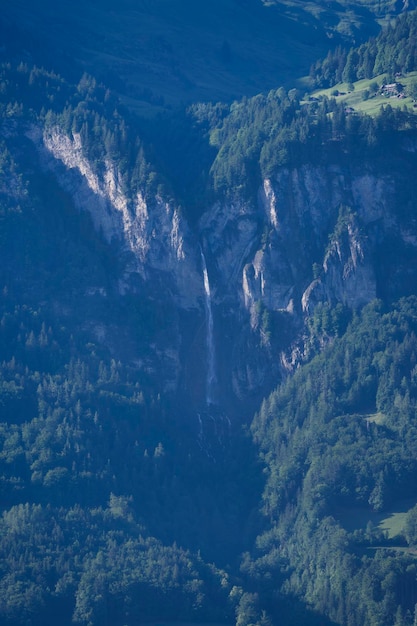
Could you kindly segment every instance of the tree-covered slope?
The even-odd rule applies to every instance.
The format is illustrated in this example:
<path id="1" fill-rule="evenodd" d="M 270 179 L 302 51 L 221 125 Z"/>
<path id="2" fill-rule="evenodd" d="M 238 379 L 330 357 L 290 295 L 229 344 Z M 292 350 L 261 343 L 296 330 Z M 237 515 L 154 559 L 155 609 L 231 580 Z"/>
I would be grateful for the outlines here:
<path id="1" fill-rule="evenodd" d="M 412 624 L 416 593 L 415 545 L 416 489 L 415 419 L 417 334 L 416 157 L 416 115 L 411 109 L 384 107 L 375 117 L 354 114 L 333 98 L 310 99 L 297 91 L 277 87 L 283 75 L 273 73 L 291 39 L 295 56 L 283 73 L 304 64 L 306 50 L 320 52 L 323 32 L 311 31 L 316 19 L 298 5 L 247 2 L 212 4 L 156 2 L 87 4 L 83 13 L 76 3 L 54 6 L 44 0 L 34 7 L 21 0 L 4 10 L 0 100 L 0 622 L 10 626 L 60 623 L 91 626 L 170 622 L 276 625 L 334 623 L 351 625 Z M 134 117 L 106 83 L 107 79 L 135 109 L 139 100 L 164 109 L 160 94 L 178 104 L 179 99 L 231 97 L 232 93 L 253 93 L 273 77 L 273 90 L 233 102 L 195 103 L 152 119 Z M 404 523 L 399 537 L 387 539 L 377 525 L 394 515 Z M 247 53 L 253 65 L 243 66 L 249 24 L 261 34 Z M 405 49 L 404 38 L 394 36 L 393 57 Z M 267 56 L 269 61 L 252 84 L 248 77 Z M 400 31 L 415 18 L 411 14 L 398 22 Z M 203 55 L 207 62 L 207 83 L 201 71 Z M 59 38 L 55 60 L 49 56 Z"/>
<path id="2" fill-rule="evenodd" d="M 251 580 L 270 587 L 270 603 L 278 590 L 301 596 L 317 611 L 325 613 L 338 624 L 360 625 L 381 624 L 413 624 L 417 595 L 415 550 L 415 536 L 411 528 L 417 496 L 416 473 L 416 337 L 417 303 L 414 296 L 386 309 L 379 301 L 369 305 L 352 320 L 345 333 L 265 400 L 252 425 L 252 435 L 259 446 L 267 478 L 263 499 L 263 509 L 268 530 L 258 537 L 253 554 L 244 561 L 243 568 Z M 396 511 L 409 511 L 404 518 L 404 529 L 390 540 L 377 524 Z M 282 587 L 272 584 L 277 571 L 281 573 Z"/>
<path id="3" fill-rule="evenodd" d="M 394 23 L 390 24 L 375 37 L 357 47 L 346 49 L 339 47 L 329 52 L 326 58 L 313 64 L 310 70 L 310 78 L 314 86 L 331 86 L 343 81 L 350 83 L 363 78 L 372 78 L 386 73 L 386 82 L 392 83 L 416 67 L 416 12 L 402 14 Z"/>
<path id="4" fill-rule="evenodd" d="M 88 155 L 97 170 L 106 159 L 125 162 L 121 182 L 134 193 L 140 185 L 145 197 L 158 188 L 138 143 L 128 134 L 124 120 L 114 112 L 115 102 L 85 77 L 75 90 L 56 74 L 19 64 L 2 66 L 0 189 L 1 306 L 0 323 L 0 415 L 1 581 L 0 622 L 7 625 L 56 623 L 69 624 L 133 624 L 139 621 L 176 620 L 230 622 L 243 591 L 238 580 L 229 580 L 229 574 L 207 563 L 233 561 L 253 533 L 252 508 L 259 486 L 257 475 L 242 463 L 254 455 L 240 434 L 235 451 L 230 446 L 230 427 L 225 420 L 210 437 L 207 414 L 202 416 L 206 430 L 203 437 L 196 414 L 170 388 L 169 378 L 178 378 L 177 363 L 169 348 L 180 321 L 160 283 L 146 282 L 135 274 L 136 286 L 119 287 L 132 254 L 121 250 L 120 240 L 106 241 L 102 230 L 95 229 L 89 213 L 79 208 L 70 189 L 64 189 L 45 163 L 46 155 L 36 149 L 36 133 L 52 124 L 76 130 L 85 138 Z M 246 474 L 253 487 L 240 492 L 235 479 Z M 243 531 L 238 535 L 233 531 L 238 523 Z M 211 440 L 216 441 L 215 453 L 210 447 Z M 53 107 L 46 111 L 41 102 Z"/>

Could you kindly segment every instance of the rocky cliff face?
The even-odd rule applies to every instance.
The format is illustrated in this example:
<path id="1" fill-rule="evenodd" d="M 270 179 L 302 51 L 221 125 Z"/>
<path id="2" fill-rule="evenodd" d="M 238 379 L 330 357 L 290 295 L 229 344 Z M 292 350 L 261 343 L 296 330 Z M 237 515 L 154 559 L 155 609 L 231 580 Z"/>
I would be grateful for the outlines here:
<path id="1" fill-rule="evenodd" d="M 407 291 L 406 282 L 415 279 L 417 263 L 417 230 L 414 214 L 415 182 L 406 170 L 385 172 L 370 164 L 347 168 L 339 164 L 283 169 L 273 178 L 263 181 L 255 202 L 236 197 L 231 201 L 219 201 L 205 211 L 196 227 L 192 230 L 176 206 L 158 196 L 150 199 L 139 193 L 131 197 L 115 165 L 107 161 L 99 175 L 85 156 L 79 135 L 67 136 L 57 129 L 31 134 L 42 155 L 44 166 L 54 173 L 60 183 L 71 195 L 78 209 L 89 212 L 96 228 L 128 258 L 118 286 L 123 294 L 133 288 L 132 276 L 138 276 L 147 289 L 165 290 L 164 295 L 178 311 L 175 338 L 169 345 L 157 346 L 154 350 L 168 354 L 176 372 L 171 378 L 171 389 L 181 388 L 197 402 L 204 402 L 207 365 L 207 293 L 210 298 L 212 355 L 216 354 L 218 401 L 257 398 L 279 379 L 282 373 L 281 357 L 303 334 L 304 323 L 319 303 L 343 304 L 353 310 L 381 295 L 395 296 Z M 385 261 L 382 252 L 387 246 L 403 250 L 392 266 L 392 256 Z M 202 251 L 208 274 L 203 276 Z"/>
<path id="2" fill-rule="evenodd" d="M 35 137 L 43 153 L 45 165 L 55 173 L 63 187 L 70 192 L 78 209 L 89 212 L 97 230 L 101 231 L 108 242 L 117 242 L 123 250 L 131 253 L 128 273 L 137 272 L 143 280 L 150 281 L 158 274 L 158 284 L 164 276 L 167 288 L 181 308 L 199 308 L 203 290 L 201 274 L 198 268 L 198 256 L 186 223 L 175 205 L 156 195 L 150 202 L 141 192 L 131 197 L 116 166 L 110 160 L 104 163 L 103 173 L 97 173 L 85 156 L 79 133 L 69 137 L 57 128 L 44 131 L 42 137 Z M 121 282 L 121 289 L 129 289 L 127 274 Z"/>
<path id="3" fill-rule="evenodd" d="M 404 237 L 404 227 L 408 232 L 414 228 L 412 194 L 410 189 L 408 216 L 400 218 L 398 214 L 398 200 L 404 181 L 398 173 L 382 174 L 375 170 L 364 173 L 335 166 L 321 167 L 306 166 L 296 170 L 283 170 L 272 180 L 266 180 L 259 192 L 258 212 L 262 217 L 265 236 L 262 244 L 243 268 L 242 286 L 245 304 L 250 308 L 260 300 L 271 310 L 311 314 L 317 302 L 342 303 L 351 308 L 357 308 L 380 295 L 379 270 L 376 266 L 379 251 L 383 249 L 387 239 L 395 239 L 399 245 L 415 254 L 415 242 L 410 236 Z"/>
<path id="4" fill-rule="evenodd" d="M 247 338 L 243 351 L 242 362 L 231 364 L 235 393 L 242 395 L 268 384 L 271 376 L 277 379 L 283 373 L 276 364 L 287 360 L 283 358 L 288 347 L 303 336 L 304 324 L 318 304 L 327 303 L 332 306 L 340 303 L 351 309 L 356 309 L 377 297 L 395 298 L 407 292 L 416 275 L 415 204 L 416 190 L 412 172 L 413 165 L 409 163 L 403 170 L 385 172 L 370 164 L 347 168 L 336 164 L 318 167 L 310 165 L 291 170 L 282 168 L 273 179 L 263 181 L 256 203 L 236 201 L 228 205 L 216 205 L 205 214 L 200 223 L 212 259 L 213 271 L 217 279 L 217 302 L 233 302 L 234 315 L 239 316 L 242 332 Z M 273 322 L 269 330 L 262 321 L 268 320 L 268 313 Z M 257 336 L 257 359 L 251 352 Z M 243 341 L 235 337 L 235 346 Z"/>

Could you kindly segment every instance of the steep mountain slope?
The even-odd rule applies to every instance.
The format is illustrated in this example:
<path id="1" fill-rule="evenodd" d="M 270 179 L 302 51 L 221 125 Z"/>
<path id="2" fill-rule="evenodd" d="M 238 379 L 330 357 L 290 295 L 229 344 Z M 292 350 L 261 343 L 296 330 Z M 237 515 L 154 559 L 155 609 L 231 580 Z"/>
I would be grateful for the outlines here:
<path id="1" fill-rule="evenodd" d="M 115 6 L 111 1 L 100 3 L 63 0 L 58 6 L 48 0 L 42 0 L 35 5 L 27 0 L 18 0 L 3 7 L 3 37 L 13 32 L 13 40 L 18 34 L 27 52 L 32 53 L 30 38 L 37 55 L 43 49 L 45 59 L 57 56 L 60 71 L 73 72 L 74 62 L 121 94 L 125 102 L 141 113 L 185 102 L 227 100 L 253 95 L 307 74 L 310 66 L 316 59 L 326 54 L 329 45 L 363 39 L 378 31 L 374 2 L 336 4 L 330 8 L 315 5 L 315 11 L 293 2 L 263 3 L 259 0 L 218 0 L 208 3 L 189 0 L 159 0 L 151 2 L 123 0 Z M 403 8 L 394 3 L 380 4 L 378 18 L 397 13 Z M 344 26 L 338 29 L 338 19 Z"/>
<path id="2" fill-rule="evenodd" d="M 300 11 L 312 15 L 317 20 L 321 22 L 330 36 L 336 33 L 343 35 L 347 39 L 359 40 L 364 38 L 364 34 L 370 36 L 376 33 L 378 29 L 376 27 L 378 23 L 385 23 L 400 12 L 414 9 L 416 5 L 412 2 L 399 2 L 395 0 L 341 0 L 331 3 L 321 0 L 316 1 L 292 0 L 283 3 L 278 0 L 264 0 L 264 4 L 285 4 L 289 13 Z"/>
<path id="3" fill-rule="evenodd" d="M 358 148 L 349 148 L 350 136 L 358 130 L 349 120 L 340 122 L 347 136 L 333 143 L 333 154 L 322 151 L 322 165 L 311 163 L 311 149 L 325 133 L 336 131 L 325 126 L 319 135 L 308 139 L 297 166 L 279 168 L 273 176 L 264 179 L 255 196 L 248 196 L 232 189 L 204 209 L 196 223 L 189 223 L 185 214 L 157 181 L 145 161 L 123 170 L 117 147 L 127 129 L 94 129 L 94 115 L 83 113 L 84 103 L 79 103 L 74 111 L 58 117 L 51 114 L 43 131 L 36 125 L 27 126 L 25 133 L 38 155 L 39 165 L 72 197 L 76 209 L 86 212 L 105 243 L 113 246 L 120 268 L 112 289 L 121 294 L 144 293 L 168 313 L 170 331 L 154 353 L 166 361 L 163 380 L 157 366 L 161 389 L 192 396 L 195 409 L 204 404 L 208 352 L 215 353 L 217 390 L 229 413 L 238 414 L 237 401 L 256 400 L 281 374 L 280 355 L 284 355 L 301 330 L 304 318 L 321 302 L 357 309 L 377 296 L 392 299 L 412 292 L 415 276 L 415 220 L 411 202 L 414 195 L 415 133 L 412 129 L 393 135 L 389 124 L 412 125 L 414 118 L 385 119 L 376 147 L 368 148 L 357 165 Z M 295 118 L 304 114 L 301 104 L 270 92 L 268 99 L 277 107 L 290 107 Z M 208 289 L 214 328 L 208 347 L 205 324 Z M 239 182 L 231 161 L 222 158 L 235 182 Z M 91 284 L 89 292 L 106 296 L 107 289 Z M 390 171 L 386 170 L 383 150 L 391 150 Z M 233 321 L 242 319 L 238 332 Z M 239 114 L 243 120 L 247 110 L 244 106 Z M 94 165 L 93 159 L 100 158 L 100 166 Z M 338 152 L 343 145 L 349 154 Z M 101 330 L 104 343 L 108 332 Z M 16 140 L 22 131 L 18 125 Z"/>
<path id="4" fill-rule="evenodd" d="M 271 601 L 280 584 L 279 572 L 289 571 L 289 575 L 284 585 L 287 592 L 301 595 L 317 611 L 326 613 L 338 624 L 413 624 L 417 590 L 416 583 L 415 536 L 412 531 L 417 497 L 416 480 L 415 380 L 416 300 L 414 295 L 385 310 L 381 302 L 370 304 L 352 321 L 345 334 L 265 401 L 252 426 L 253 435 L 261 448 L 268 478 L 264 494 L 264 511 L 271 527 L 257 539 L 251 560 L 248 554 L 243 566 L 248 576 L 255 580 Z M 396 515 L 402 521 L 394 528 L 392 521 Z"/>
<path id="5" fill-rule="evenodd" d="M 240 3 L 232 0 L 210 3 L 197 3 L 190 0 L 171 2 L 160 0 L 150 3 L 124 0 L 114 8 L 111 2 L 99 3 L 62 2 L 59 7 L 45 0 L 35 6 L 22 0 L 6 8 L 5 16 L 51 46 L 63 49 L 83 68 L 122 94 L 126 102 L 134 106 L 158 107 L 200 100 L 228 100 L 247 94 L 251 95 L 286 80 L 296 67 L 296 74 L 305 73 L 311 62 L 325 51 L 325 37 L 323 31 L 316 32 L 299 22 L 290 20 L 279 9 L 264 7 L 256 1 Z M 290 64 L 285 52 L 290 45 L 294 49 Z"/>
<path id="6" fill-rule="evenodd" d="M 2 518 L 0 619 L 8 625 L 55 623 L 58 607 L 62 624 L 131 624 L 164 620 L 251 624 L 323 623 L 328 618 L 340 624 L 411 623 L 416 598 L 412 524 L 414 497 L 415 292 L 417 265 L 416 179 L 417 117 L 412 111 L 384 107 L 375 118 L 352 114 L 334 100 L 304 100 L 296 90 L 277 89 L 229 104 L 198 103 L 153 122 L 136 119 L 121 106 L 118 97 L 92 76 L 82 73 L 75 79 L 32 64 L 30 49 L 22 58 L 9 38 L 0 77 L 1 152 L 0 157 L 1 264 L 0 373 Z M 410 500 L 405 537 L 392 544 L 398 559 L 371 544 L 386 538 L 358 525 L 352 530 L 346 508 L 355 507 L 372 523 L 374 511 L 394 512 L 401 499 Z M 250 439 L 245 430 L 257 410 Z M 377 580 L 367 601 L 369 577 Z"/>

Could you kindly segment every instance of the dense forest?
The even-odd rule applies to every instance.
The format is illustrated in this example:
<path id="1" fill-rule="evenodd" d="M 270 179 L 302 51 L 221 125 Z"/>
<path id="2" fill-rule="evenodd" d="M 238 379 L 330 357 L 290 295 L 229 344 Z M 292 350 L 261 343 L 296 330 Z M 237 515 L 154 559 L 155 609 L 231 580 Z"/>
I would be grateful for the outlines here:
<path id="1" fill-rule="evenodd" d="M 152 205 L 160 198 L 179 203 L 179 212 L 194 229 L 207 206 L 235 201 L 255 202 L 262 181 L 289 167 L 370 162 L 385 173 L 408 152 L 412 164 L 417 132 L 415 109 L 385 104 L 375 116 L 349 111 L 341 101 L 281 87 L 235 102 L 197 102 L 150 118 L 138 118 L 104 82 L 83 71 L 74 81 L 71 73 L 51 69 L 28 53 L 21 55 L 11 38 L 1 51 L 0 82 L 0 623 L 6 626 L 68 624 L 91 626 L 164 622 L 272 626 L 279 625 L 414 626 L 417 622 L 417 304 L 413 272 L 415 235 L 406 231 L 406 248 L 386 250 L 387 259 L 410 258 L 408 280 L 398 278 L 398 298 L 377 299 L 357 310 L 329 298 L 287 325 L 290 310 L 273 315 L 258 301 L 259 332 L 251 334 L 247 349 L 283 361 L 283 353 L 272 354 L 271 336 L 298 331 L 298 360 L 284 370 L 278 385 L 253 412 L 241 402 L 231 420 L 221 406 L 207 403 L 197 413 L 183 389 L 180 394 L 166 372 L 180 368 L 170 352 L 178 328 L 186 336 L 191 312 L 178 315 L 165 283 L 136 278 L 135 290 L 121 287 L 131 257 L 96 230 L 89 212 L 77 210 L 70 193 L 45 165 L 35 137 L 58 129 L 64 137 L 79 137 L 83 156 L 97 175 L 106 177 L 105 164 L 114 164 L 131 210 L 138 193 Z M 310 89 L 379 76 L 417 71 L 416 12 L 408 12 L 358 48 L 335 48 L 311 69 Z M 335 245 L 351 227 L 352 211 L 341 206 L 327 246 Z M 415 197 L 398 205 L 398 230 L 402 233 L 416 217 L 400 213 L 415 207 Z M 323 268 L 315 262 L 309 279 L 318 279 Z M 270 233 L 263 232 L 260 237 L 265 250 Z M 206 276 L 205 299 L 212 297 Z M 210 324 L 198 320 L 197 331 Z"/>
<path id="2" fill-rule="evenodd" d="M 307 598 L 317 611 L 325 610 L 336 623 L 355 624 L 413 624 L 416 593 L 415 535 L 413 531 L 416 491 L 416 391 L 415 386 L 416 360 L 416 299 L 412 296 L 387 309 L 379 302 L 370 305 L 352 319 L 345 333 L 274 393 L 264 402 L 252 425 L 253 437 L 260 447 L 267 474 L 267 481 L 263 497 L 263 511 L 271 527 L 258 537 L 256 557 L 247 557 L 244 566 L 250 577 L 261 580 L 275 570 L 288 568 L 290 573 L 283 586 L 289 591 Z M 392 539 L 375 524 L 379 512 L 386 518 L 405 503 L 407 512 L 401 534 Z M 322 326 L 328 311 L 318 311 L 311 323 L 313 336 L 316 328 Z M 326 332 L 334 334 L 334 326 L 329 322 Z"/>
<path id="3" fill-rule="evenodd" d="M 378 36 L 373 38 L 359 46 L 346 49 L 339 46 L 334 50 L 330 51 L 325 59 L 315 62 L 310 69 L 310 78 L 314 87 L 330 86 L 343 82 L 352 83 L 363 78 L 373 78 L 382 74 L 387 74 L 387 82 L 393 82 L 396 76 L 415 70 L 417 59 L 416 39 L 417 29 L 417 20 L 415 12 L 402 14 L 393 24 L 382 30 Z"/>

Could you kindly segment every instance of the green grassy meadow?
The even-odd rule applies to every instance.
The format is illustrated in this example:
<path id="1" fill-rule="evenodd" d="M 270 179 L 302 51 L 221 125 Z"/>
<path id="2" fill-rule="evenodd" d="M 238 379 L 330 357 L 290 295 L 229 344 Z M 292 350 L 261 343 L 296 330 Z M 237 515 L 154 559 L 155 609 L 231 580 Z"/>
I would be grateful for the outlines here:
<path id="1" fill-rule="evenodd" d="M 413 500 L 408 499 L 399 502 L 389 511 L 376 512 L 365 506 L 361 507 L 339 508 L 337 516 L 342 525 L 348 532 L 352 532 L 356 530 L 366 530 L 367 526 L 371 522 L 374 527 L 384 532 L 389 540 L 394 540 L 392 545 L 395 545 L 395 538 L 401 537 L 408 511 L 417 503 Z"/>
<path id="2" fill-rule="evenodd" d="M 335 97 L 337 102 L 341 102 L 345 103 L 347 107 L 351 107 L 356 111 L 364 113 L 373 116 L 378 114 L 381 107 L 388 104 L 394 108 L 404 108 L 405 105 L 410 111 L 417 111 L 413 106 L 415 103 L 412 98 L 408 96 L 404 98 L 392 97 L 388 97 L 379 93 L 374 94 L 370 93 L 366 99 L 364 99 L 367 92 L 372 92 L 372 84 L 376 83 L 380 86 L 388 82 L 388 77 L 384 74 L 371 79 L 364 79 L 353 83 L 354 90 L 349 90 L 349 85 L 346 83 L 340 83 L 330 88 L 317 90 L 312 93 L 312 96 L 318 98 L 325 96 L 329 98 Z M 396 80 L 404 86 L 404 92 L 406 92 L 409 85 L 417 81 L 417 72 L 411 72 L 406 76 L 400 77 Z M 337 91 L 339 95 L 334 95 Z"/>

